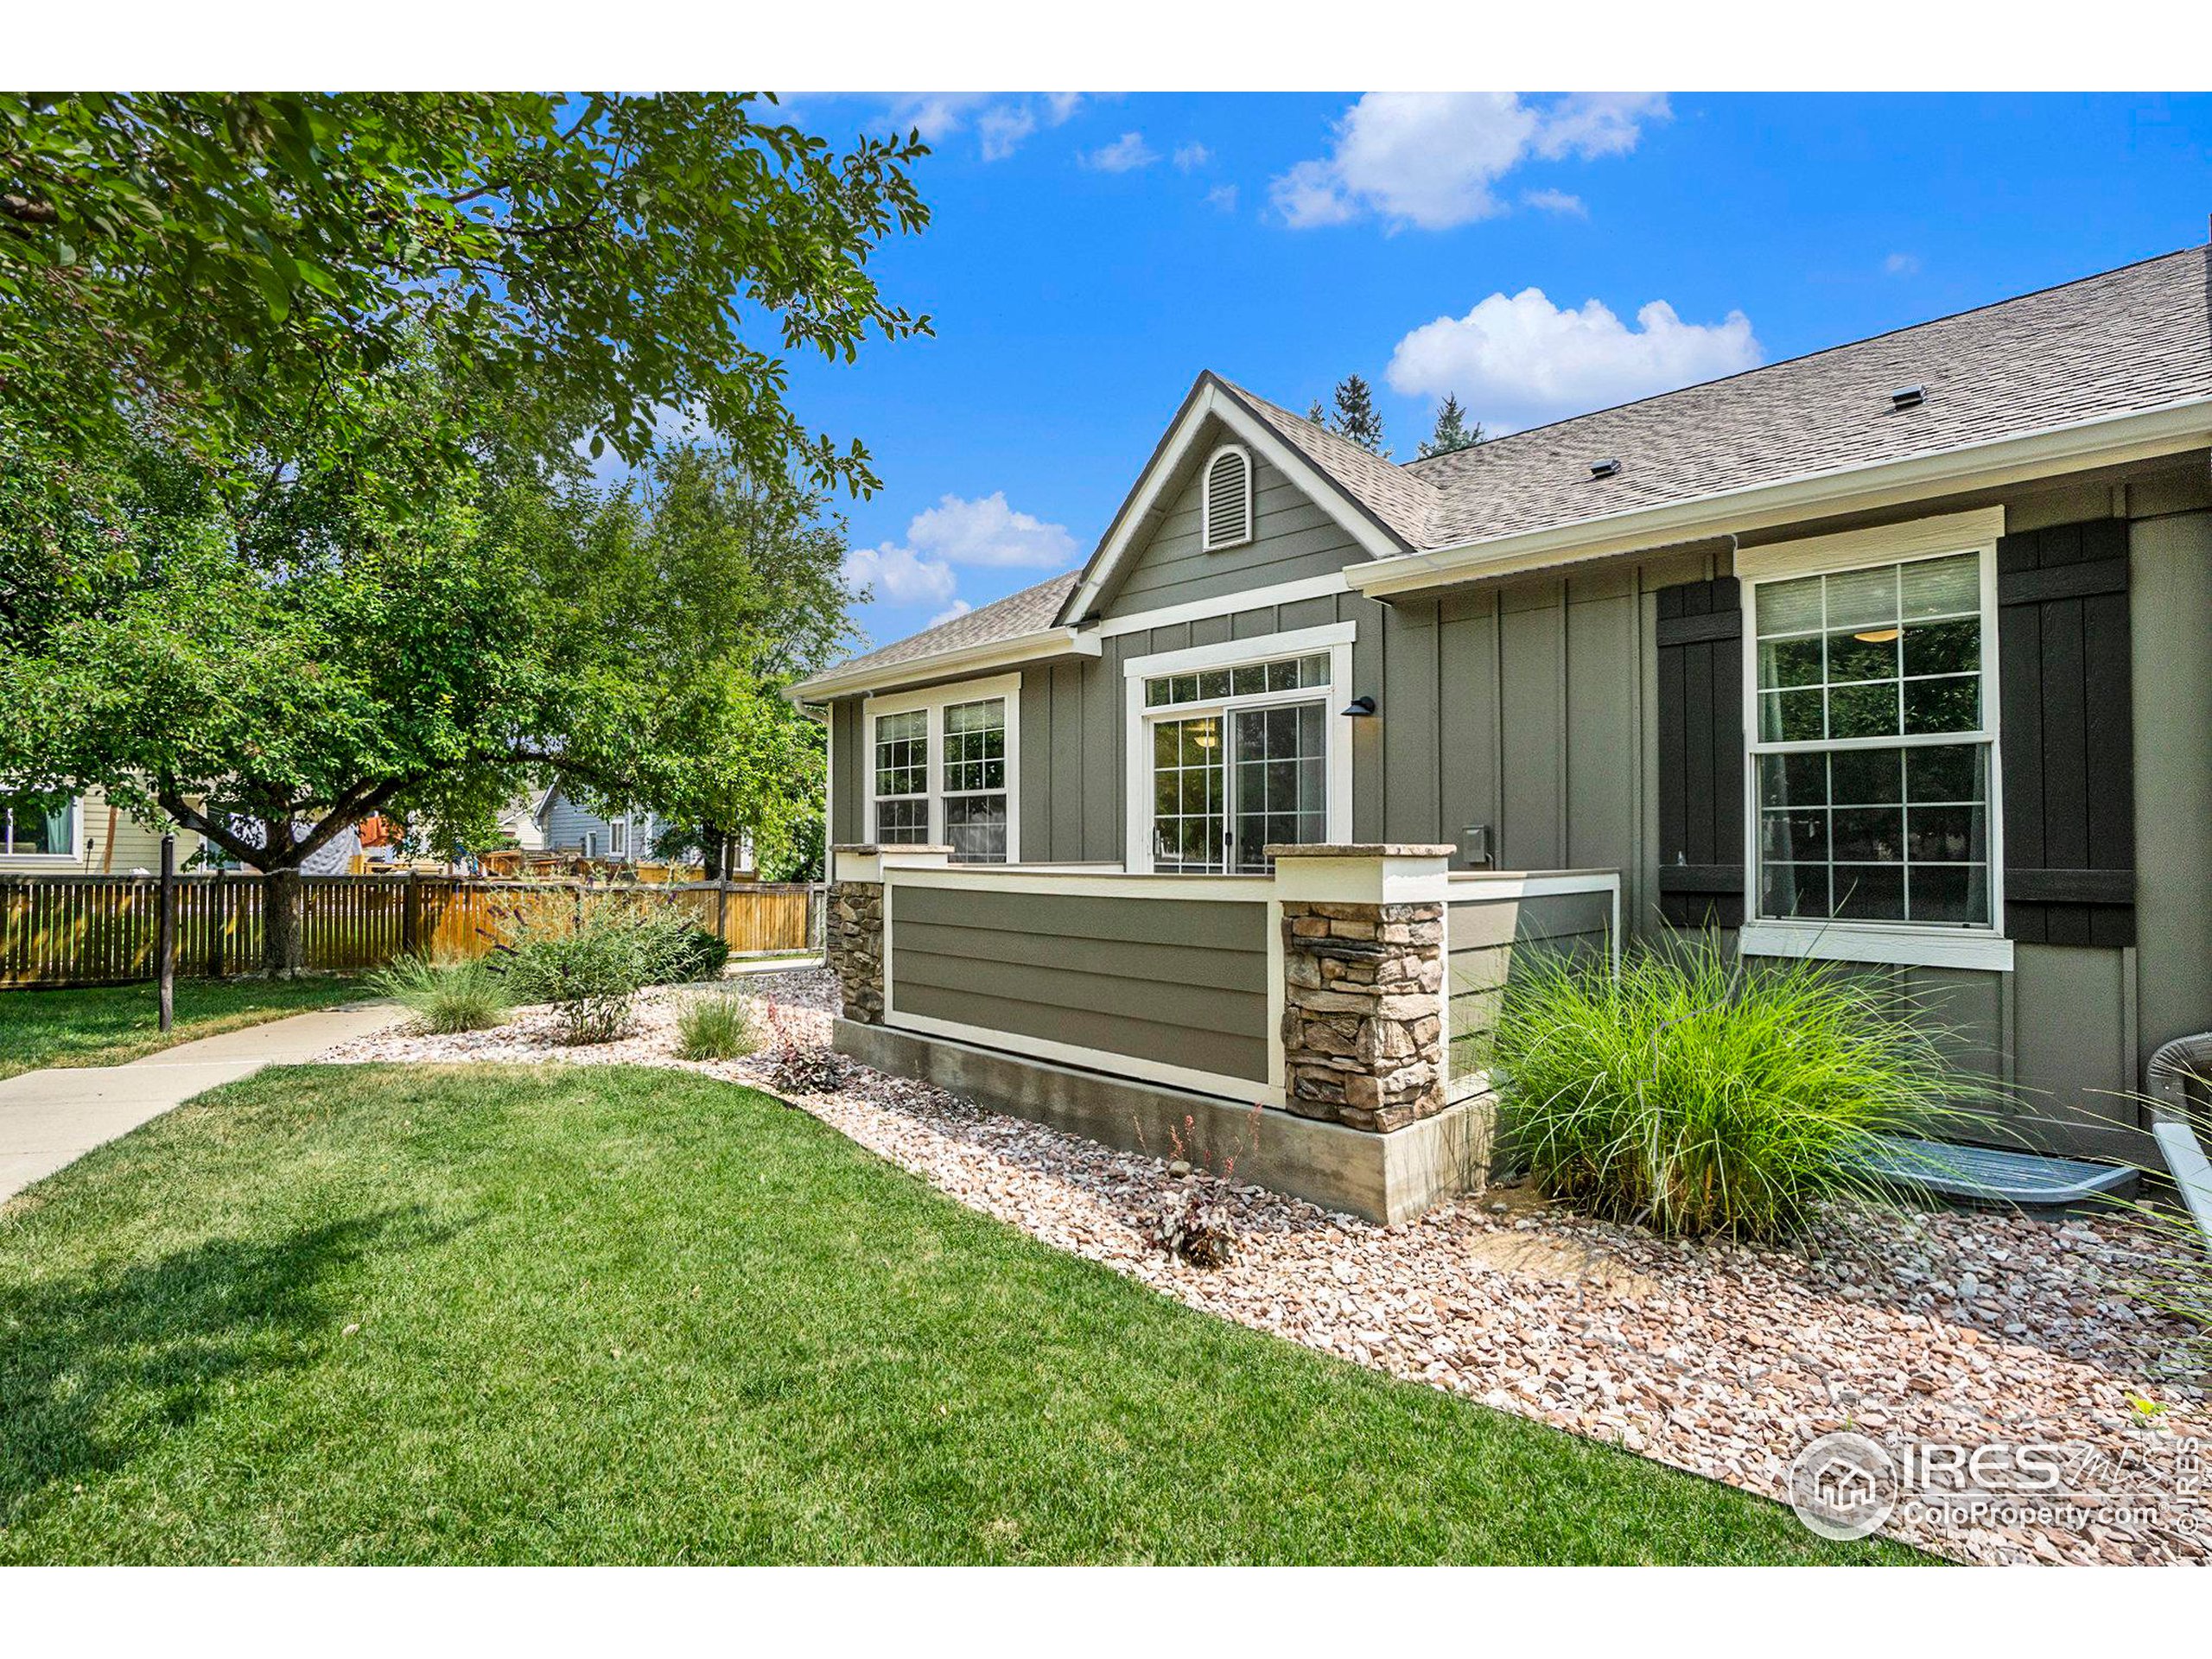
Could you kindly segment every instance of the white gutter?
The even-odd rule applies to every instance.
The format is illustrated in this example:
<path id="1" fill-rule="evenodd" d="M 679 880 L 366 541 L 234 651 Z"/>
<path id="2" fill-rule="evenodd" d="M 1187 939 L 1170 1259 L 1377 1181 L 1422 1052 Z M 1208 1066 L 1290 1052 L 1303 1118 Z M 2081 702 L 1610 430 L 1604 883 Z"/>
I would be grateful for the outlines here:
<path id="1" fill-rule="evenodd" d="M 1910 504 L 1936 493 L 2005 486 L 2064 469 L 2114 465 L 2186 451 L 2212 443 L 2212 398 L 2199 398 L 2146 410 L 2106 416 L 1899 461 L 1873 462 L 1726 491 L 1657 507 L 1633 510 L 1516 534 L 1370 562 L 1347 569 L 1353 589 L 1380 597 L 1800 522 L 1820 516 Z"/>
<path id="2" fill-rule="evenodd" d="M 966 677 L 1033 662 L 1073 655 L 1098 657 L 1103 648 L 1095 631 L 1056 627 L 877 665 L 830 670 L 786 687 L 784 696 L 794 703 L 814 702 L 885 689 L 907 689 L 925 682 Z"/>

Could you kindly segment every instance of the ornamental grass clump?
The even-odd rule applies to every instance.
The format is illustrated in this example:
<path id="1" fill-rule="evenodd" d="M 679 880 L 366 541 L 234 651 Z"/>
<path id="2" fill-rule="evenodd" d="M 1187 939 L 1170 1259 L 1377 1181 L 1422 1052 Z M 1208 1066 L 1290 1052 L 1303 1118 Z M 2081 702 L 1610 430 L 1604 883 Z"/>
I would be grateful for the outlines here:
<path id="1" fill-rule="evenodd" d="M 405 1006 L 425 1031 L 435 1034 L 452 1034 L 492 1028 L 505 1021 L 513 1001 L 505 976 L 494 972 L 483 959 L 439 961 L 419 956 L 404 957 L 369 977 L 370 988 Z"/>
<path id="2" fill-rule="evenodd" d="M 759 1046 L 750 998 L 732 992 L 694 996 L 683 1003 L 677 1016 L 678 1057 L 690 1061 L 730 1060 L 752 1054 Z"/>
<path id="3" fill-rule="evenodd" d="M 1891 1203 L 1895 1195 L 1865 1164 L 1876 1135 L 1957 1134 L 1971 1121 L 1987 1086 L 1959 1072 L 1946 1057 L 1944 1028 L 1892 984 L 1811 961 L 1731 962 L 1712 935 L 1696 942 L 1630 950 L 1619 967 L 1523 950 L 1503 998 L 1492 1051 L 1504 1141 L 1549 1197 L 1599 1217 L 1646 1225 L 1664 1235 L 1772 1239 L 1797 1230 L 1822 1200 L 1848 1196 Z"/>

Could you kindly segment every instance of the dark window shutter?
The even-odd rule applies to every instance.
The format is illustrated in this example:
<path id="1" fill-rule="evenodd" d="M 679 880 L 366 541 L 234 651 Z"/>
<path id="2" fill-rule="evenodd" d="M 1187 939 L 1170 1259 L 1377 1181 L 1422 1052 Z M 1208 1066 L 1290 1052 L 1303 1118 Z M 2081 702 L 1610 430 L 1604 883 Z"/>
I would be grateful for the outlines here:
<path id="1" fill-rule="evenodd" d="M 2005 537 L 1999 543 L 1999 616 L 2005 932 L 2018 942 L 2120 947 L 2135 944 L 2132 700 L 2127 524 L 2107 518 Z"/>
<path id="2" fill-rule="evenodd" d="M 1745 735 L 1742 722 L 1742 623 L 1738 583 L 1731 577 L 1665 588 L 1657 592 L 1658 753 L 1660 798 L 1660 911 L 1664 920 L 1675 926 L 1740 926 L 1744 919 Z"/>

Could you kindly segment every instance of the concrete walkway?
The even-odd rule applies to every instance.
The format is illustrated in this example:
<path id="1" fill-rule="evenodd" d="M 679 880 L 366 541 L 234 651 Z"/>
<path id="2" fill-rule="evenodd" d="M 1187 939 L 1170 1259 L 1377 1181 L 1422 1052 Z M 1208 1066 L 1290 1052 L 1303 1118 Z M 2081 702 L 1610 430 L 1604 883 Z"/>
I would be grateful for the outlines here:
<path id="1" fill-rule="evenodd" d="M 395 1004 L 362 1004 L 310 1012 L 181 1044 L 127 1064 L 107 1067 L 48 1068 L 0 1080 L 0 1203 L 74 1160 L 85 1153 L 168 1111 L 204 1090 L 246 1077 L 267 1065 L 300 1063 L 338 1042 L 373 1033 L 404 1016 Z"/>

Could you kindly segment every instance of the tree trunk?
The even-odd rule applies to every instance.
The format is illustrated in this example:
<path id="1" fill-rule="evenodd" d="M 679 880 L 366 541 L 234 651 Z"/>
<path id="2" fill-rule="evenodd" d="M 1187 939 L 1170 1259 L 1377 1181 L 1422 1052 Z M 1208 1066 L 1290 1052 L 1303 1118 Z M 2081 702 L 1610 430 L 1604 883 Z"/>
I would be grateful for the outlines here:
<path id="1" fill-rule="evenodd" d="M 709 881 L 721 880 L 726 874 L 726 840 L 719 830 L 711 826 L 702 826 L 701 836 L 702 878 Z"/>
<path id="2" fill-rule="evenodd" d="M 264 944 L 264 969 L 270 978 L 289 979 L 298 976 L 303 960 L 300 912 L 302 888 L 300 872 L 296 867 L 265 870 L 262 882 Z"/>

